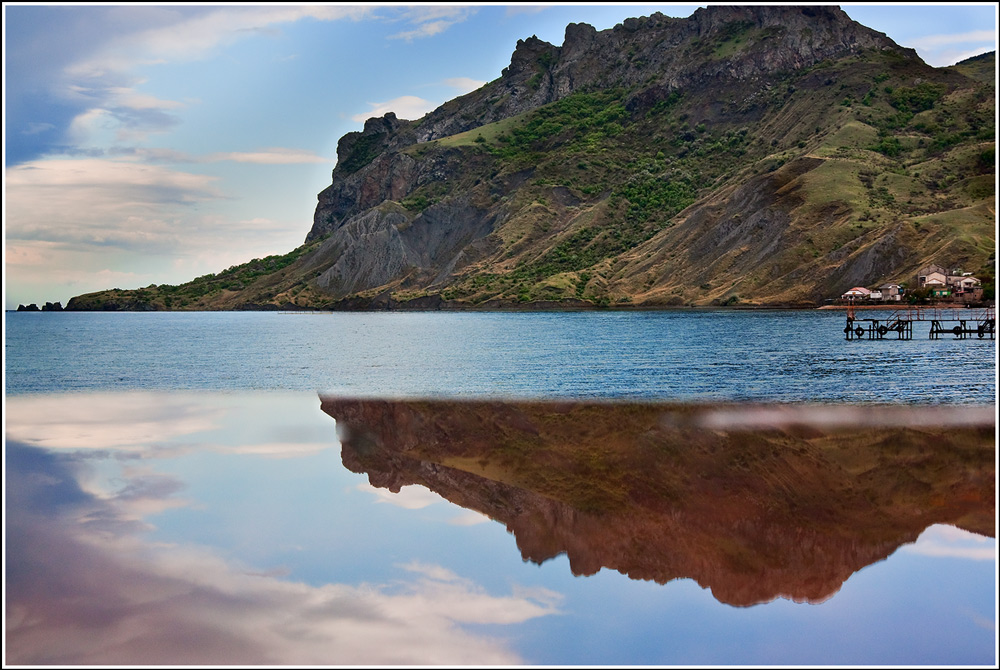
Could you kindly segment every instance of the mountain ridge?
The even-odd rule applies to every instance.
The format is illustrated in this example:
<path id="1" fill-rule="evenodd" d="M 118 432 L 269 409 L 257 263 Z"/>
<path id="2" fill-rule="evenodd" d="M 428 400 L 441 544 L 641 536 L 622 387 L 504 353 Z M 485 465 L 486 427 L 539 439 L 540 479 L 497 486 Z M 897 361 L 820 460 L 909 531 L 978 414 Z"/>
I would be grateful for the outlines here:
<path id="1" fill-rule="evenodd" d="M 519 42 L 500 77 L 412 122 L 389 113 L 342 137 L 330 185 L 318 195 L 313 223 L 301 248 L 174 287 L 88 294 L 71 299 L 68 309 L 296 309 L 463 308 L 723 305 L 817 305 L 852 286 L 883 280 L 902 281 L 931 262 L 966 268 L 991 283 L 994 258 L 995 101 L 989 71 L 995 57 L 934 69 L 881 33 L 856 23 L 837 7 L 709 6 L 682 20 L 658 14 L 628 20 L 606 31 L 571 22 L 559 48 L 533 36 Z"/>

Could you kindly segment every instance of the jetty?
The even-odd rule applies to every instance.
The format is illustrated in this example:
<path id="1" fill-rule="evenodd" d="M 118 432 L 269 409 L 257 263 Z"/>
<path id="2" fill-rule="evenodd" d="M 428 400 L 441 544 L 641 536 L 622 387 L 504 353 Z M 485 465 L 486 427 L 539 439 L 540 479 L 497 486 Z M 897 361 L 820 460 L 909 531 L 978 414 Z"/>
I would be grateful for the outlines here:
<path id="1" fill-rule="evenodd" d="M 886 339 L 909 340 L 913 338 L 913 323 L 918 322 L 930 322 L 929 339 L 939 339 L 945 335 L 952 334 L 954 339 L 995 339 L 995 307 L 990 307 L 977 309 L 963 308 L 944 308 L 932 306 L 910 306 L 894 310 L 883 318 L 858 318 L 852 300 L 847 305 L 846 322 L 844 330 L 846 340 L 881 340 Z"/>

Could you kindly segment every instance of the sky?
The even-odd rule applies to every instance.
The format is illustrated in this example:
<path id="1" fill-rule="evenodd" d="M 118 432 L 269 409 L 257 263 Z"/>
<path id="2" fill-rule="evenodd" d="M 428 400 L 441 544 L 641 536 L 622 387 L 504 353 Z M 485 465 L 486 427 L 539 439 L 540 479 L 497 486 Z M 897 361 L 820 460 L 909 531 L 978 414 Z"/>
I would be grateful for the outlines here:
<path id="1" fill-rule="evenodd" d="M 445 102 L 499 77 L 518 41 L 532 35 L 561 46 L 567 23 L 587 23 L 603 31 L 630 17 L 660 13 L 686 18 L 700 5 L 660 4 L 306 4 L 35 4 L 11 2 L 3 4 L 4 50 L 4 308 L 67 301 L 73 296 L 104 289 L 180 283 L 263 256 L 286 253 L 302 244 L 311 226 L 318 193 L 330 184 L 339 137 L 362 129 L 365 119 L 392 111 L 401 119 L 416 119 Z M 993 3 L 849 4 L 840 5 L 852 18 L 915 50 L 928 63 L 939 68 L 996 48 L 997 9 Z"/>

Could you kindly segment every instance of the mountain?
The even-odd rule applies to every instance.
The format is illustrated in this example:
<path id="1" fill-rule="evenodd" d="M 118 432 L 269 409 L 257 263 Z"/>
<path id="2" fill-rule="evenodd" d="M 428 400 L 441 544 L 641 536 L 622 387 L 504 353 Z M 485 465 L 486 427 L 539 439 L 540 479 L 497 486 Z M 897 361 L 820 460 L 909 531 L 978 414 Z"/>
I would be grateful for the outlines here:
<path id="1" fill-rule="evenodd" d="M 331 184 L 319 194 L 313 223 L 302 246 L 287 254 L 260 259 L 181 285 L 88 294 L 73 298 L 66 309 L 440 308 L 584 305 L 644 307 L 733 304 L 816 305 L 856 285 L 911 281 L 918 269 L 933 263 L 964 269 L 991 284 L 995 259 L 995 53 L 945 68 L 931 68 L 912 51 L 853 21 L 837 7 L 709 6 L 682 20 L 655 13 L 599 32 L 587 24 L 569 24 L 560 48 L 533 37 L 520 41 L 499 78 L 411 122 L 388 114 L 341 138 Z"/>
<path id="2" fill-rule="evenodd" d="M 367 476 L 371 485 L 398 493 L 403 486 L 419 485 L 505 525 L 524 560 L 540 564 L 564 553 L 574 575 L 591 575 L 605 568 L 639 579 L 662 583 L 690 577 L 724 604 L 748 606 L 782 597 L 797 601 L 821 602 L 836 593 L 850 576 L 912 542 L 931 524 L 953 525 L 989 537 L 995 536 L 995 420 L 991 408 L 746 406 L 627 403 L 359 399 L 321 396 L 321 409 L 336 420 L 344 467 Z"/>

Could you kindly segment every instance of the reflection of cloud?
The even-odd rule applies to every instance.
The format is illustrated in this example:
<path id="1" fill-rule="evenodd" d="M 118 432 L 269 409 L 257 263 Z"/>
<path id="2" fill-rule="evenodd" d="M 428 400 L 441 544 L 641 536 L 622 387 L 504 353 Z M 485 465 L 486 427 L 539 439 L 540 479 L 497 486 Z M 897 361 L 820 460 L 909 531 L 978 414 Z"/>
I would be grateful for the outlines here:
<path id="1" fill-rule="evenodd" d="M 459 526 L 469 526 L 476 525 L 490 521 L 490 518 L 480 513 L 471 510 L 467 510 L 464 512 L 454 517 L 448 521 L 449 524 Z"/>
<path id="2" fill-rule="evenodd" d="M 413 510 L 425 508 L 433 504 L 448 501 L 436 493 L 423 486 L 415 485 L 403 486 L 397 494 L 386 489 L 375 487 L 364 481 L 355 487 L 356 489 L 376 496 L 378 503 L 387 503 L 401 508 Z M 448 520 L 448 525 L 461 526 L 470 526 L 491 521 L 488 517 L 478 512 L 471 510 L 462 510 L 460 513 Z"/>
<path id="3" fill-rule="evenodd" d="M 331 444 L 326 442 L 317 443 L 313 442 L 308 443 L 286 442 L 264 442 L 253 444 L 246 444 L 235 446 L 209 445 L 198 445 L 202 449 L 206 447 L 228 452 L 235 453 L 256 455 L 271 458 L 294 458 L 312 455 L 331 448 Z"/>
<path id="4" fill-rule="evenodd" d="M 199 451 L 247 454 L 279 458 L 308 456 L 335 447 L 332 432 L 330 438 L 291 426 L 269 426 L 267 430 L 246 434 L 240 431 L 235 440 L 229 433 L 241 430 L 244 418 L 240 412 L 260 411 L 254 406 L 246 408 L 221 401 L 215 397 L 197 393 L 124 392 L 34 396 L 16 396 L 7 398 L 6 437 L 29 445 L 50 449 L 112 452 L 119 458 L 126 455 L 142 458 L 163 458 L 189 452 L 192 436 L 196 436 Z"/>
<path id="5" fill-rule="evenodd" d="M 374 487 L 367 483 L 357 485 L 358 490 L 370 493 L 377 497 L 377 502 L 391 504 L 406 509 L 421 509 L 445 500 L 437 494 L 422 486 L 410 485 L 402 487 L 399 493 L 393 493 L 386 489 Z"/>
<path id="6" fill-rule="evenodd" d="M 404 597 L 412 600 L 422 611 L 429 612 L 437 611 L 440 615 L 453 617 L 465 622 L 483 624 L 514 624 L 556 612 L 561 595 L 544 588 L 521 588 L 510 597 L 499 597 L 491 596 L 469 579 L 462 578 L 444 567 L 413 562 L 403 566 L 405 570 L 421 575 L 421 580 L 407 586 Z M 442 597 L 445 593 L 453 597 Z"/>
<path id="7" fill-rule="evenodd" d="M 940 525 L 932 525 L 923 532 L 914 544 L 901 547 L 904 551 L 921 555 L 935 557 L 961 558 L 972 560 L 996 560 L 996 540 L 971 533 L 952 526 Z"/>
<path id="8" fill-rule="evenodd" d="M 355 115 L 351 119 L 357 122 L 363 122 L 370 118 L 383 116 L 388 112 L 394 112 L 398 118 L 409 120 L 418 119 L 435 108 L 435 104 L 424 99 L 414 96 L 402 96 L 386 102 L 376 103 L 368 103 L 371 108 L 368 112 Z"/>
<path id="9" fill-rule="evenodd" d="M 103 501 L 86 494 L 77 484 L 74 474 L 81 462 L 71 454 L 56 454 L 9 442 L 7 528 L 6 661 L 16 664 L 288 664 L 301 665 L 356 664 L 401 665 L 426 664 L 517 664 L 521 660 L 498 640 L 464 631 L 464 624 L 515 624 L 556 612 L 559 595 L 544 589 L 522 589 L 505 596 L 491 595 L 476 584 L 435 565 L 406 565 L 402 581 L 389 585 L 307 584 L 281 580 L 282 568 L 256 570 L 227 563 L 211 553 L 196 547 L 145 543 L 136 532 L 143 528 L 119 513 L 115 501 Z M 123 488 L 123 500 L 165 490 L 163 481 Z M 84 518 L 101 520 L 100 528 L 78 522 Z"/>
<path id="10" fill-rule="evenodd" d="M 166 443 L 174 438 L 212 430 L 219 425 L 224 412 L 218 408 L 182 395 L 146 393 L 96 394 L 49 396 L 21 396 L 7 398 L 6 437 L 29 445 L 51 449 L 110 450 L 156 456 L 164 451 Z"/>
<path id="11" fill-rule="evenodd" d="M 697 426 L 714 430 L 737 430 L 784 429 L 797 426 L 806 426 L 828 430 L 863 426 L 875 428 L 993 426 L 996 410 L 994 406 L 926 406 L 917 408 L 904 406 L 798 405 L 770 406 L 753 404 L 739 407 L 710 408 L 698 414 L 694 420 Z M 663 419 L 665 426 L 689 421 L 685 416 L 666 414 Z"/>

